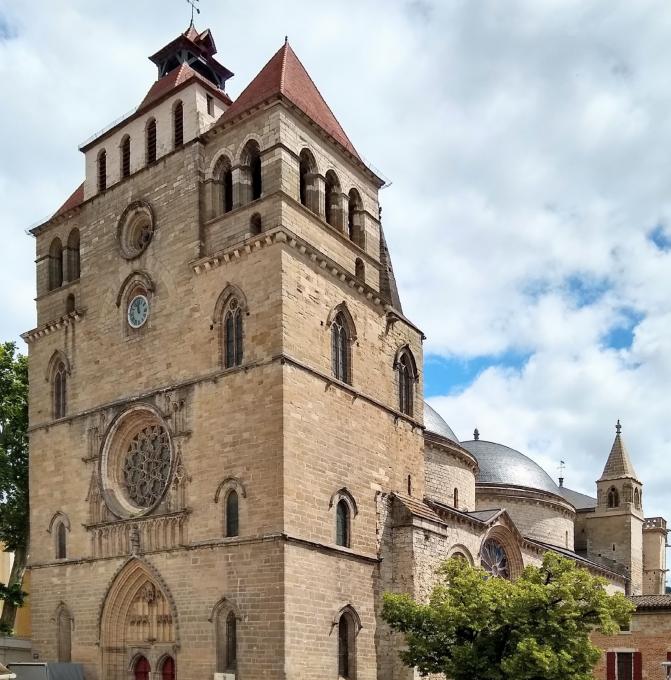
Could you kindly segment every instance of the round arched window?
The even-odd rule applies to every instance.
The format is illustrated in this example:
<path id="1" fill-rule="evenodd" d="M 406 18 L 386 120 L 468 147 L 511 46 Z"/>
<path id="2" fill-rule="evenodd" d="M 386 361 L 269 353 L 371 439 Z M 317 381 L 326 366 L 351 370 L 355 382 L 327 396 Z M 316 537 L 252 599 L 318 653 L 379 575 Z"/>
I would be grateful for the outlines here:
<path id="1" fill-rule="evenodd" d="M 118 516 L 125 517 L 146 514 L 160 503 L 168 487 L 174 459 L 170 435 L 161 418 L 150 407 L 138 406 L 128 411 L 115 421 L 107 434 L 101 459 L 101 476 L 108 506 Z"/>
<path id="2" fill-rule="evenodd" d="M 483 568 L 493 576 L 510 579 L 510 568 L 507 554 L 503 546 L 497 540 L 489 538 L 483 544 L 481 550 L 481 564 Z"/>

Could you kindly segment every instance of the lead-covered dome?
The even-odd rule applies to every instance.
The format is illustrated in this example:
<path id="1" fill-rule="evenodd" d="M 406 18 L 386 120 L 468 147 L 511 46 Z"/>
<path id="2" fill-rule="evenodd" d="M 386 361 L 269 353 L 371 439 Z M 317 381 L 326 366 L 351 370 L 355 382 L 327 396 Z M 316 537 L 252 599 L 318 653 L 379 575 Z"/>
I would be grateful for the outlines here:
<path id="1" fill-rule="evenodd" d="M 493 442 L 478 440 L 461 442 L 461 446 L 471 453 L 477 459 L 479 467 L 477 484 L 489 484 L 501 486 L 516 486 L 539 490 L 560 496 L 559 488 L 552 479 L 538 464 L 522 453 L 506 446 Z"/>
<path id="2" fill-rule="evenodd" d="M 459 441 L 454 432 L 442 417 L 426 402 L 424 402 L 424 423 L 427 431 L 444 437 L 458 443 Z"/>

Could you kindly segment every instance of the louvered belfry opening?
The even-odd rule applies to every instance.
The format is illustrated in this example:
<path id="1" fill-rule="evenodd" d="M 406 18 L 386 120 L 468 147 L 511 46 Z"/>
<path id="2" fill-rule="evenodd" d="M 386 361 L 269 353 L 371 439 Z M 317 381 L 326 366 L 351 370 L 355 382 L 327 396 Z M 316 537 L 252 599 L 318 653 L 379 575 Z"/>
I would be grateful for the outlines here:
<path id="1" fill-rule="evenodd" d="M 183 105 L 180 100 L 175 106 L 173 111 L 174 123 L 174 147 L 176 148 L 182 145 L 184 141 L 184 130 L 183 109 Z"/>
<path id="2" fill-rule="evenodd" d="M 156 161 L 157 155 L 157 135 L 156 120 L 152 118 L 147 125 L 146 132 L 146 156 L 147 164 L 150 164 Z"/>
<path id="3" fill-rule="evenodd" d="M 126 136 L 122 142 L 121 147 L 121 172 L 122 178 L 127 178 L 130 174 L 130 164 L 131 142 L 130 137 Z"/>

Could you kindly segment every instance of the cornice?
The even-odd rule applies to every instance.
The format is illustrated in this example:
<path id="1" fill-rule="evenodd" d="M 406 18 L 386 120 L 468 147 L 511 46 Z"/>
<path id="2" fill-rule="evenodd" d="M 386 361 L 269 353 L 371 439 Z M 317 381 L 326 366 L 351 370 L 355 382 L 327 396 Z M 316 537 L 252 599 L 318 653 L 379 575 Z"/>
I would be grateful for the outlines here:
<path id="1" fill-rule="evenodd" d="M 142 558 L 149 555 L 183 552 L 220 548 L 233 548 L 253 544 L 279 542 L 292 544 L 338 557 L 371 564 L 381 563 L 381 558 L 376 555 L 321 542 L 305 539 L 282 531 L 245 537 L 222 538 L 195 542 L 185 545 L 154 550 L 143 551 L 134 557 Z M 106 561 L 118 562 L 124 564 L 135 555 L 116 555 L 100 557 L 84 557 L 69 559 L 30 563 L 27 569 L 34 570 L 55 567 L 65 567 L 76 565 L 93 564 Z"/>
<path id="2" fill-rule="evenodd" d="M 575 509 L 569 502 L 562 498 L 534 488 L 505 486 L 491 484 L 482 484 L 476 482 L 476 496 L 491 495 L 499 497 L 505 497 L 532 504 L 541 504 L 561 511 L 571 518 L 575 516 Z"/>
<path id="3" fill-rule="evenodd" d="M 72 325 L 77 322 L 81 321 L 87 311 L 83 308 L 69 313 L 55 320 L 46 323 L 38 327 L 24 333 L 20 336 L 28 345 L 41 338 L 54 332 L 65 328 Z"/>
<path id="4" fill-rule="evenodd" d="M 325 255 L 318 249 L 285 227 L 281 226 L 262 233 L 209 255 L 191 262 L 190 265 L 196 275 L 200 275 L 225 264 L 238 260 L 247 255 L 277 243 L 283 243 L 300 253 L 336 278 L 345 283 L 375 305 L 386 307 L 390 303 L 380 293 L 359 279 L 352 273 Z"/>
<path id="5" fill-rule="evenodd" d="M 424 436 L 425 442 L 428 446 L 438 449 L 457 458 L 463 462 L 475 473 L 479 470 L 477 459 L 469 452 L 458 444 L 432 432 L 425 430 Z"/>

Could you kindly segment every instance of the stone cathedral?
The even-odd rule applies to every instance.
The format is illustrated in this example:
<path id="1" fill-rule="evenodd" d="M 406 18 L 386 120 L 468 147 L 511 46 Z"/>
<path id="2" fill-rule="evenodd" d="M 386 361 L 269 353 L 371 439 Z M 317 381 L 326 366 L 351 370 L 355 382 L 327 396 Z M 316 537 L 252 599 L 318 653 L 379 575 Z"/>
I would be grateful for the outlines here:
<path id="1" fill-rule="evenodd" d="M 34 652 L 42 660 L 79 661 L 90 680 L 203 680 L 405 680 L 414 676 L 396 659 L 399 642 L 379 619 L 382 593 L 401 590 L 425 598 L 440 562 L 455 554 L 504 578 L 515 578 L 527 564 L 538 564 L 547 550 L 557 550 L 631 595 L 664 593 L 666 522 L 644 516 L 644 491 L 618 429 L 609 455 L 604 435 L 604 467 L 593 498 L 565 488 L 520 451 L 478 438 L 463 442 L 423 400 L 422 331 L 404 315 L 381 222 L 378 193 L 384 182 L 363 160 L 286 40 L 234 102 L 225 91 L 232 72 L 217 60 L 214 36 L 191 27 L 150 57 L 159 75 L 135 111 L 84 142 L 85 180 L 50 219 L 36 227 L 37 327 L 24 334 L 30 357 L 31 596 Z"/>

